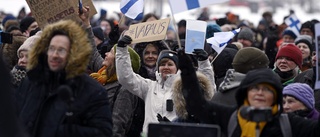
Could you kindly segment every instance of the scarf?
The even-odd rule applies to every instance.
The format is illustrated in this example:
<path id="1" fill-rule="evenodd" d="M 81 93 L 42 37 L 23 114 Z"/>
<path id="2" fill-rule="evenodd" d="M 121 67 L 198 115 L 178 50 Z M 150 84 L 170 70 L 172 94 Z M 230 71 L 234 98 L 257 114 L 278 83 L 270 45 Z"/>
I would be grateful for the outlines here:
<path id="1" fill-rule="evenodd" d="M 240 115 L 240 111 L 238 111 L 237 115 L 239 124 L 241 128 L 242 131 L 241 136 L 242 137 L 256 137 L 256 127 L 257 123 L 255 122 L 249 121 L 244 118 Z M 265 126 L 267 122 L 262 122 L 258 123 L 259 125 L 259 131 L 261 134 L 261 132 Z M 278 106 L 276 105 L 275 104 L 272 108 L 272 114 L 276 114 L 278 110 Z M 249 104 L 247 100 L 247 98 L 244 102 L 244 106 L 249 106 Z"/>
<path id="2" fill-rule="evenodd" d="M 91 73 L 90 75 L 93 79 L 97 80 L 100 84 L 105 85 L 108 83 L 113 82 L 117 80 L 117 76 L 118 75 L 114 74 L 109 77 L 107 75 L 107 67 L 105 66 L 103 67 L 96 73 Z"/>

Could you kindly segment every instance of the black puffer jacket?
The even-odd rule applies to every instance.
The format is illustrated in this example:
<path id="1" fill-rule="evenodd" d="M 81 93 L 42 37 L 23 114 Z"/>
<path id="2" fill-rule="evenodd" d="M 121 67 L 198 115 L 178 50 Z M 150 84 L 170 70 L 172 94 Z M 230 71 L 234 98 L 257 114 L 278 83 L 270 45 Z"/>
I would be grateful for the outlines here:
<path id="1" fill-rule="evenodd" d="M 192 66 L 189 59 L 185 54 L 179 52 L 179 61 L 186 62 L 180 64 L 181 74 L 184 96 L 186 99 L 188 113 L 196 116 L 202 122 L 209 124 L 216 124 L 220 126 L 223 135 L 228 136 L 228 123 L 231 116 L 233 112 L 237 110 L 238 107 L 242 105 L 246 97 L 247 87 L 253 84 L 262 83 L 260 82 L 265 81 L 272 85 L 276 89 L 278 98 L 276 101 L 280 108 L 279 113 L 281 113 L 282 105 L 282 87 L 279 79 L 276 74 L 273 74 L 273 71 L 269 69 L 259 70 L 255 70 L 247 73 L 247 75 L 240 85 L 238 92 L 237 90 L 236 98 L 239 106 L 234 108 L 214 103 L 207 102 L 202 95 L 203 94 L 198 82 L 195 71 Z M 289 114 L 291 115 L 288 115 L 291 126 L 292 134 L 295 137 L 316 137 L 320 136 L 320 121 L 307 120 L 297 116 Z M 272 121 L 268 122 L 261 132 L 260 137 L 283 137 L 280 126 L 278 115 L 275 115 Z M 241 136 L 241 129 L 238 123 L 237 126 L 231 136 L 233 137 L 237 137 Z"/>
<path id="2" fill-rule="evenodd" d="M 16 93 L 16 100 L 18 115 L 30 135 L 34 137 L 54 137 L 59 136 L 96 137 L 108 137 L 112 135 L 112 125 L 111 112 L 109 106 L 107 93 L 103 87 L 85 73 L 90 57 L 92 50 L 86 32 L 75 22 L 68 20 L 49 25 L 44 29 L 40 39 L 34 46 L 29 55 L 30 59 L 27 68 L 28 70 L 26 79 L 21 84 Z M 71 38 L 71 46 L 66 66 L 64 70 L 57 72 L 50 71 L 47 61 L 47 51 L 52 35 L 58 30 L 63 30 L 67 32 L 69 38 Z M 72 117 L 67 117 L 65 113 L 69 111 L 73 112 Z M 70 98 L 74 98 L 73 102 Z M 64 89 L 59 89 L 64 86 Z"/>

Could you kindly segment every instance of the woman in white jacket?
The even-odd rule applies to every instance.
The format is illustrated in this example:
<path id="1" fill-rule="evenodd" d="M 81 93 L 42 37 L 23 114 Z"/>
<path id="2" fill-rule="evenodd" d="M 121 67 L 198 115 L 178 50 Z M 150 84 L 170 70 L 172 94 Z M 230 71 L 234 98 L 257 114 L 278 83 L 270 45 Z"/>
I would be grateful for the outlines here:
<path id="1" fill-rule="evenodd" d="M 177 117 L 173 106 L 172 99 L 172 84 L 174 80 L 180 73 L 178 69 L 178 58 L 175 52 L 166 50 L 161 52 L 158 59 L 157 64 L 158 70 L 156 73 L 156 82 L 149 79 L 146 79 L 137 74 L 133 72 L 129 55 L 127 45 L 131 43 L 132 39 L 128 36 L 123 36 L 119 41 L 116 50 L 116 68 L 118 80 L 126 90 L 127 89 L 132 93 L 143 99 L 145 102 L 145 118 L 144 122 L 143 131 L 145 133 L 147 132 L 149 123 L 158 123 L 157 115 L 159 114 L 163 117 L 167 117 L 170 121 Z M 214 79 L 214 74 L 211 66 L 209 61 L 206 56 L 202 61 L 198 61 L 199 66 L 198 70 L 207 76 L 211 81 L 211 82 L 215 88 Z M 203 50 L 194 53 L 199 56 L 205 51 Z"/>

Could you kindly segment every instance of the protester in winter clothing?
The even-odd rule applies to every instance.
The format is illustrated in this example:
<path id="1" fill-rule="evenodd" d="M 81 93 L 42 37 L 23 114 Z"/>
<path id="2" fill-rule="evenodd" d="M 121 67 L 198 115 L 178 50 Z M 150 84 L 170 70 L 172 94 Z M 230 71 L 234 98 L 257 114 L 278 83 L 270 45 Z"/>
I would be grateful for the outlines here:
<path id="1" fill-rule="evenodd" d="M 301 35 L 308 35 L 312 37 L 314 40 L 315 34 L 315 24 L 311 21 L 307 21 L 305 22 L 301 25 L 300 32 Z"/>
<path id="2" fill-rule="evenodd" d="M 232 105 L 232 106 L 236 105 L 236 101 L 235 96 L 236 92 L 238 89 L 241 82 L 249 71 L 251 70 L 263 68 L 268 68 L 269 61 L 267 57 L 260 49 L 252 47 L 247 47 L 249 48 L 244 48 L 239 50 L 234 57 L 232 64 L 232 65 L 234 69 L 229 69 L 226 74 L 223 80 L 218 89 L 218 92 L 213 96 L 212 101 L 215 102 L 222 104 L 228 105 Z"/>
<path id="3" fill-rule="evenodd" d="M 293 112 L 298 115 L 309 119 L 318 120 L 319 116 L 319 112 L 315 109 L 315 105 L 314 94 L 312 89 L 309 85 L 302 83 L 292 83 L 284 88 L 283 91 L 283 102 L 284 112 L 288 113 L 289 112 Z"/>
<path id="4" fill-rule="evenodd" d="M 143 77 L 146 78 L 148 78 L 152 80 L 156 80 L 156 76 L 155 72 L 157 71 L 156 64 L 159 54 L 162 50 L 166 49 L 161 42 L 162 41 L 154 41 L 152 42 L 145 42 L 136 44 L 134 48 L 137 52 L 139 55 L 141 59 L 141 66 L 138 74 Z"/>
<path id="5" fill-rule="evenodd" d="M 305 71 L 301 73 L 296 77 L 295 76 L 294 82 L 305 83 L 309 85 L 312 89 L 314 89 L 315 106 L 315 107 L 319 113 L 320 109 L 320 91 L 319 89 L 315 89 L 316 73 L 316 60 L 318 59 L 317 55 L 313 55 L 312 58 L 312 63 L 313 67 L 312 68 Z"/>
<path id="6" fill-rule="evenodd" d="M 25 35 L 27 37 L 31 36 L 30 35 L 29 33 L 33 30 L 39 27 L 37 22 L 36 21 L 34 17 L 28 16 L 24 18 L 20 21 L 20 29 L 24 36 Z"/>
<path id="7" fill-rule="evenodd" d="M 314 46 L 312 44 L 312 37 L 308 35 L 300 35 L 295 41 L 295 43 L 301 51 L 302 53 L 303 61 L 301 71 L 304 71 L 308 69 L 312 68 L 312 53 L 314 50 Z"/>
<path id="8" fill-rule="evenodd" d="M 296 38 L 298 37 L 296 35 L 293 31 L 293 30 L 287 28 L 287 29 L 283 31 L 282 36 L 282 44 L 293 43 L 294 43 Z"/>
<path id="9" fill-rule="evenodd" d="M 93 28 L 92 29 L 94 36 L 95 45 L 97 45 L 96 48 L 97 48 L 99 53 L 100 53 L 102 58 L 106 57 L 105 56 L 105 54 L 108 49 L 107 45 L 108 46 L 110 45 L 111 47 L 113 46 L 109 44 L 106 40 L 105 36 L 103 32 L 103 31 L 100 26 L 98 26 Z M 110 48 L 109 49 L 110 51 Z"/>
<path id="10" fill-rule="evenodd" d="M 158 114 L 169 119 L 171 122 L 176 116 L 175 110 L 172 103 L 172 94 L 171 87 L 173 81 L 179 73 L 178 69 L 179 60 L 174 52 L 165 50 L 161 52 L 158 58 L 157 64 L 156 81 L 144 78 L 139 75 L 133 73 L 132 69 L 127 66 L 131 66 L 130 60 L 128 56 L 128 49 L 127 44 L 130 44 L 132 40 L 129 36 L 125 36 L 119 40 L 116 55 L 116 63 L 117 73 L 118 79 L 122 86 L 127 89 L 132 93 L 142 98 L 145 102 L 145 116 L 143 132 L 147 132 L 148 124 L 152 122 L 158 122 L 157 114 Z M 207 56 L 205 60 L 199 61 L 199 71 L 204 73 L 210 80 L 211 83 L 214 83 L 213 77 L 213 71 Z M 199 52 L 194 54 L 199 55 Z"/>
<path id="11" fill-rule="evenodd" d="M 233 68 L 232 66 L 232 62 L 238 50 L 237 50 L 233 48 L 229 48 L 227 47 L 222 50 L 222 51 L 216 58 L 213 63 L 212 63 L 215 75 L 215 80 L 217 88 L 217 90 L 224 79 L 228 70 Z"/>
<path id="12" fill-rule="evenodd" d="M 247 107 L 262 108 L 268 107 L 271 111 L 272 115 L 270 121 L 266 122 L 263 121 L 259 123 L 259 127 L 260 137 L 281 137 L 288 133 L 282 133 L 279 118 L 282 111 L 282 86 L 279 77 L 270 69 L 258 69 L 249 71 L 241 83 L 236 95 L 237 107 L 230 107 L 206 101 L 203 95 L 203 91 L 201 88 L 194 69 L 188 57 L 182 52 L 178 52 L 179 60 L 186 63 L 179 64 L 181 71 L 181 76 L 183 88 L 182 89 L 184 97 L 186 100 L 186 104 L 189 115 L 193 115 L 197 118 L 199 118 L 201 122 L 209 124 L 216 124 L 220 126 L 223 135 L 233 137 L 246 137 L 250 136 L 252 137 L 256 136 L 256 122 L 249 121 L 247 117 L 241 113 L 244 108 L 245 111 Z M 292 135 L 299 137 L 315 137 L 320 136 L 320 121 L 315 121 L 309 120 L 290 114 L 287 115 L 289 121 L 288 123 L 284 122 L 283 124 L 290 124 Z"/>
<path id="13" fill-rule="evenodd" d="M 27 76 L 21 84 L 16 93 L 16 100 L 18 116 L 27 129 L 27 132 L 32 136 L 44 137 L 65 136 L 86 136 L 90 137 L 95 136 L 107 137 L 112 135 L 112 128 L 111 113 L 107 97 L 107 93 L 104 88 L 91 78 L 85 74 L 92 50 L 86 32 L 75 22 L 70 20 L 66 20 L 51 24 L 45 27 L 41 35 L 40 40 L 35 43 L 29 54 L 29 59 L 27 67 Z"/>
<path id="14" fill-rule="evenodd" d="M 96 73 L 91 73 L 90 76 L 97 80 L 97 81 L 103 85 L 108 92 L 108 98 L 112 112 L 113 128 L 113 137 L 122 137 L 124 136 L 139 137 L 142 130 L 143 123 L 144 117 L 144 105 L 143 100 L 134 95 L 127 90 L 123 88 L 117 79 L 115 61 L 115 56 L 116 46 L 113 46 L 110 50 L 105 53 L 105 58 L 102 63 L 104 67 L 103 67 Z M 140 63 L 140 59 L 137 53 L 133 49 L 129 48 L 129 51 L 132 67 L 135 73 L 139 72 Z"/>
<path id="15" fill-rule="evenodd" d="M 11 71 L 12 76 L 13 80 L 13 83 L 14 87 L 18 87 L 23 79 L 25 78 L 26 74 L 26 69 L 28 61 L 28 53 L 29 51 L 40 38 L 41 34 L 41 32 L 39 32 L 35 35 L 30 37 L 21 45 L 17 51 L 17 55 L 19 59 L 18 60 L 17 65 L 15 65 Z"/>
<path id="16" fill-rule="evenodd" d="M 177 122 L 196 123 L 201 123 L 201 121 L 193 115 L 188 114 L 185 98 L 184 98 L 182 90 L 183 85 L 182 84 L 181 77 L 177 77 L 173 84 L 173 92 L 172 94 L 173 102 L 176 112 L 177 118 L 172 121 Z M 204 92 L 203 93 L 204 98 L 208 101 L 210 101 L 213 95 L 213 88 L 211 83 L 207 77 L 201 73 L 199 72 L 197 72 L 197 78 L 199 81 L 199 83 Z"/>
<path id="17" fill-rule="evenodd" d="M 241 43 L 242 43 L 244 48 L 247 47 L 252 47 L 254 42 L 254 32 L 249 28 L 246 27 L 242 28 L 237 37 L 237 41 Z"/>
<path id="18" fill-rule="evenodd" d="M 293 79 L 300 73 L 300 69 L 302 66 L 302 53 L 298 47 L 296 45 L 292 44 L 286 44 L 288 45 L 281 47 L 276 56 L 276 62 L 274 70 L 280 77 L 282 82 L 283 86 L 287 86 L 288 84 L 293 83 Z"/>
<path id="19" fill-rule="evenodd" d="M 15 114 L 14 105 L 14 103 L 12 99 L 12 94 L 14 91 L 12 88 L 10 81 L 7 79 L 10 79 L 10 73 L 6 66 L 2 56 L 0 56 L 0 81 L 1 85 L 0 100 L 0 109 L 3 110 L 3 113 L 0 113 L 0 136 L 3 137 L 27 137 L 27 134 L 25 134 L 24 130 Z"/>

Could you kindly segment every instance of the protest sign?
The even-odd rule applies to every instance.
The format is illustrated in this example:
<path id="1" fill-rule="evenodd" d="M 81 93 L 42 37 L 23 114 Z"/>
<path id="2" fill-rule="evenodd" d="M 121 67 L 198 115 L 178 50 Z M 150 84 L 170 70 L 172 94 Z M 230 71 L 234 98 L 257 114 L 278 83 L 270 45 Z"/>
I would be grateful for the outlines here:
<path id="1" fill-rule="evenodd" d="M 126 33 L 126 35 L 130 36 L 132 39 L 133 40 L 132 43 L 136 43 L 153 41 L 160 40 L 164 39 L 166 37 L 166 33 L 169 25 L 170 19 L 171 18 L 167 18 L 165 19 L 147 22 L 131 25 L 130 25 L 129 29 Z"/>
<path id="2" fill-rule="evenodd" d="M 26 0 L 29 7 L 38 24 L 43 29 L 45 25 L 51 23 L 56 22 L 63 19 L 71 19 L 76 21 L 80 21 L 80 20 L 77 14 L 78 10 L 78 0 Z M 90 8 L 90 16 L 92 16 L 97 13 L 97 12 L 91 0 L 83 0 L 83 5 L 88 5 Z"/>

